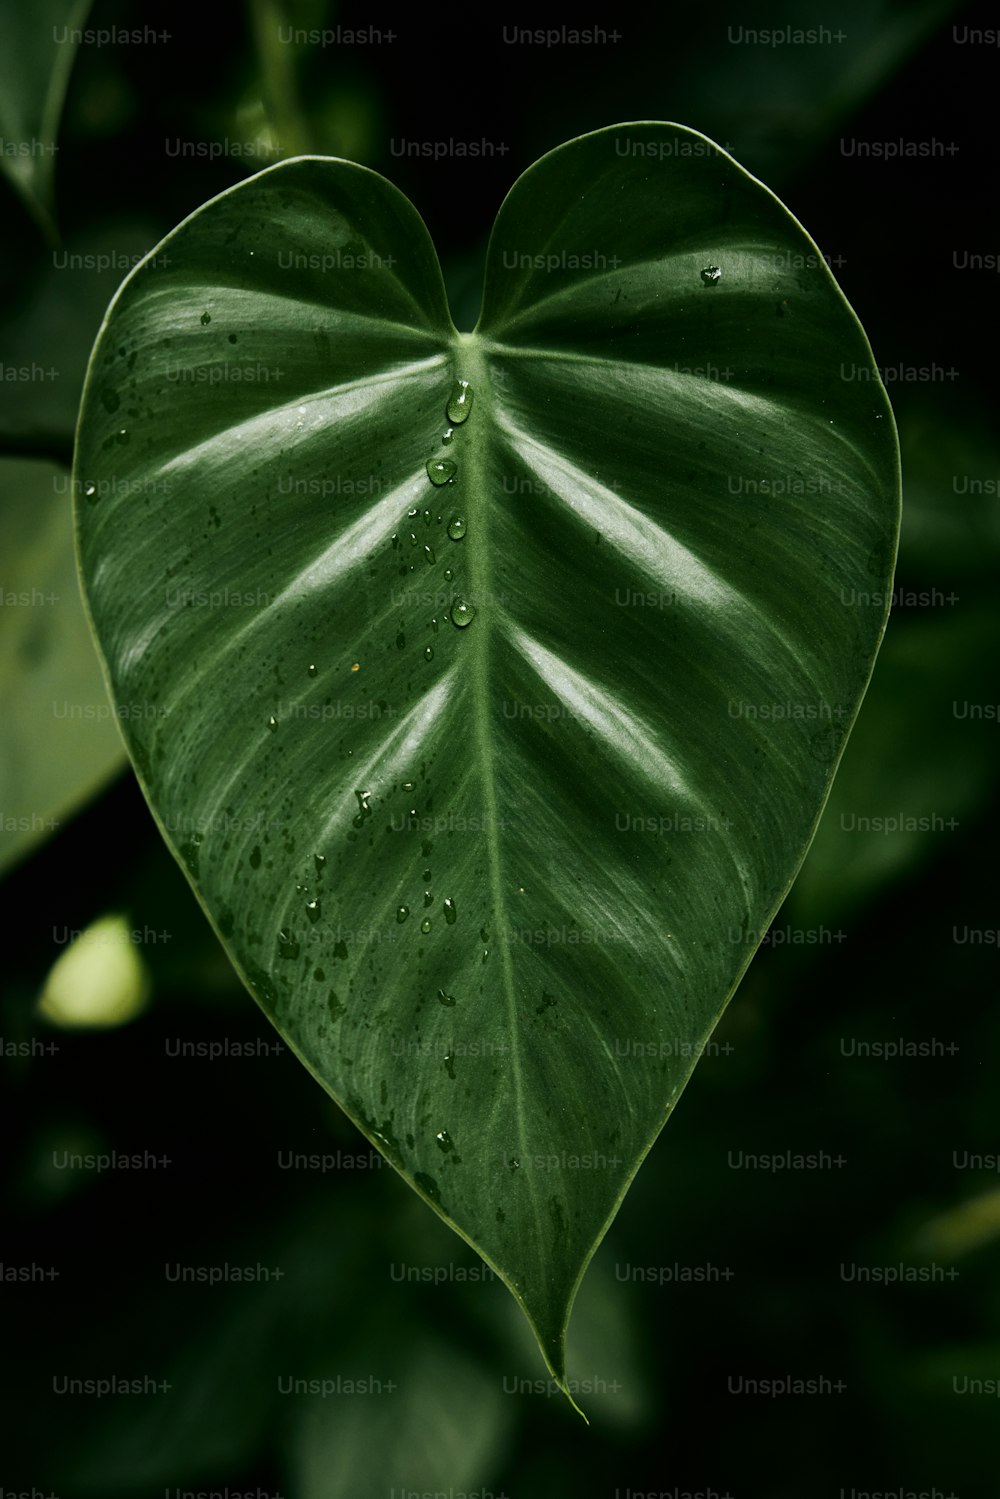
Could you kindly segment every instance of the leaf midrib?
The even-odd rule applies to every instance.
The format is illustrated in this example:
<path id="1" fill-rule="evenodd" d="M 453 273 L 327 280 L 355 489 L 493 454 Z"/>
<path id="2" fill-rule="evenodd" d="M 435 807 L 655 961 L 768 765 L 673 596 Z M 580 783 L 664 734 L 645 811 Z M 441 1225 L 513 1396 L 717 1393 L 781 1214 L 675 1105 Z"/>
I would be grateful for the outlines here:
<path id="1" fill-rule="evenodd" d="M 479 620 L 471 623 L 469 678 L 472 703 L 473 733 L 481 768 L 489 887 L 495 930 L 488 932 L 492 943 L 494 936 L 502 970 L 502 984 L 511 1044 L 510 1055 L 519 1156 L 528 1154 L 516 995 L 498 836 L 499 821 L 490 701 L 490 659 L 493 632 L 489 616 L 494 600 L 492 564 L 489 538 L 487 441 L 483 431 L 492 419 L 488 372 L 480 341 L 475 333 L 459 334 L 456 376 L 469 379 L 475 397 L 467 428 L 458 429 L 456 440 L 469 431 L 468 451 L 460 465 L 460 476 L 464 469 L 469 532 L 468 559 L 469 592 L 473 601 L 478 600 Z M 527 1183 L 537 1233 L 540 1221 L 534 1175 L 529 1169 Z"/>

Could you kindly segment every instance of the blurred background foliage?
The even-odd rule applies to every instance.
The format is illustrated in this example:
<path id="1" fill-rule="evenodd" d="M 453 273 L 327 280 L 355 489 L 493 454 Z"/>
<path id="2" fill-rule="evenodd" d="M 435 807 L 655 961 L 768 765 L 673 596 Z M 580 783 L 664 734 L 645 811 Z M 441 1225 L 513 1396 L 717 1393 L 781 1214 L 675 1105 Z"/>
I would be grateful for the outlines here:
<path id="1" fill-rule="evenodd" d="M 997 441 L 996 274 L 958 267 L 957 256 L 1000 251 L 993 135 L 999 50 L 960 39 L 997 21 L 990 7 L 936 1 L 687 7 L 653 16 L 619 5 L 592 23 L 619 37 L 597 46 L 510 45 L 504 27 L 561 25 L 465 7 L 386 18 L 323 0 L 223 3 L 2 0 L 0 238 L 0 686 L 0 856 L 7 937 L 0 981 L 4 1217 L 2 1485 L 109 1496 L 224 1487 L 312 1499 L 474 1489 L 518 1498 L 688 1488 L 779 1499 L 875 1488 L 995 1495 L 997 1404 L 955 1391 L 965 1377 L 1000 1379 L 1000 1179 L 955 1162 L 1000 1152 L 997 1092 L 997 708 L 973 719 L 961 705 L 999 703 L 1000 454 Z M 131 263 L 205 199 L 283 155 L 307 151 L 347 156 L 386 174 L 417 204 L 439 248 L 458 326 L 473 325 L 487 232 L 511 181 L 546 150 L 599 125 L 637 118 L 677 120 L 713 136 L 782 197 L 827 255 L 883 366 L 936 366 L 957 375 L 891 383 L 904 462 L 904 524 L 894 608 L 883 653 L 812 849 L 785 906 L 586 1276 L 571 1329 L 570 1378 L 594 1381 L 588 1431 L 561 1398 L 513 1389 L 543 1371 L 519 1311 L 499 1282 L 457 1277 L 479 1263 L 391 1173 L 272 1034 L 232 974 L 126 769 L 73 581 L 68 464 L 86 360 L 106 305 Z M 766 1400 L 730 1393 L 729 1380 L 786 1376 L 844 1381 L 841 1395 Z M 150 1375 L 170 1385 L 164 1394 L 103 1399 L 59 1396 L 55 1380 Z M 280 1394 L 281 1377 L 392 1380 L 392 1395 L 313 1398 Z M 172 1284 L 167 1265 L 279 1267 L 280 1279 L 213 1286 Z M 783 1173 L 735 1169 L 741 1152 L 828 1151 L 842 1166 Z M 956 142 L 947 156 L 890 162 L 853 156 L 842 140 Z M 840 42 L 771 48 L 734 43 L 742 28 L 789 25 L 844 32 Z M 64 1170 L 65 1151 L 168 1156 L 169 1165 L 136 1172 Z M 945 1267 L 946 1279 L 884 1286 L 844 1279 L 849 1265 Z M 51 42 L 81 24 L 170 34 L 141 45 Z M 415 159 L 401 142 L 492 141 L 494 155 Z M 713 1283 L 642 1283 L 629 1266 L 731 1270 Z M 857 1041 L 940 1042 L 937 1056 L 859 1057 Z M 243 1043 L 261 1054 L 212 1060 L 176 1055 L 181 1042 Z M 283 1170 L 280 1152 L 341 1155 L 337 1170 Z M 339 27 L 341 42 L 274 45 L 277 32 Z M 860 818 L 925 819 L 895 831 L 858 831 Z M 404 1281 L 402 1266 L 444 1269 L 447 1283 Z M 344 31 L 375 27 L 382 43 L 343 41 Z M 27 1283 L 10 1277 L 25 1265 L 59 1272 Z M 26 157 L 9 146 L 29 139 L 58 147 Z"/>

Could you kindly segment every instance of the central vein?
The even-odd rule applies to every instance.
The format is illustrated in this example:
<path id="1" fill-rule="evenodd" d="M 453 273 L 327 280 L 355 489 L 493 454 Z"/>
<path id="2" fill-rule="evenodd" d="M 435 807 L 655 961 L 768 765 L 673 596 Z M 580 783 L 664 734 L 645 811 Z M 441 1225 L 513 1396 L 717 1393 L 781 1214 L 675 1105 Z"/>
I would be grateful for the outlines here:
<path id="1" fill-rule="evenodd" d="M 511 1070 L 519 1150 L 522 1155 L 528 1151 L 520 1050 L 517 1041 L 519 1023 L 500 844 L 500 821 L 495 772 L 494 721 L 491 712 L 491 652 L 496 633 L 493 619 L 498 600 L 493 584 L 491 548 L 489 538 L 489 497 L 488 424 L 494 420 L 487 367 L 475 335 L 461 335 L 458 375 L 470 381 L 475 401 L 467 429 L 472 440 L 465 444 L 463 467 L 469 518 L 468 562 L 469 593 L 478 613 L 470 631 L 470 688 L 472 696 L 473 733 L 481 766 L 488 876 L 494 928 L 490 933 L 498 952 L 511 1041 Z M 533 1199 L 534 1178 L 530 1170 L 528 1179 Z"/>

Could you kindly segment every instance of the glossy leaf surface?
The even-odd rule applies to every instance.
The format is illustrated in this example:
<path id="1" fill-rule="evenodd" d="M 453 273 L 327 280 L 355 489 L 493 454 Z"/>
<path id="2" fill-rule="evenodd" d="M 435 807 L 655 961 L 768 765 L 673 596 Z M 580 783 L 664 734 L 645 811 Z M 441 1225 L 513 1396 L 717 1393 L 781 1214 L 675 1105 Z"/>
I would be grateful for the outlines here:
<path id="1" fill-rule="evenodd" d="M 889 590 L 898 528 L 898 455 L 892 416 L 864 334 L 809 237 L 771 193 L 704 137 L 673 125 L 635 124 L 603 130 L 555 150 L 521 177 L 500 211 L 489 249 L 481 322 L 471 335 L 453 329 L 433 248 L 415 209 L 378 175 L 346 162 L 304 157 L 266 171 L 213 200 L 182 224 L 122 286 L 94 350 L 80 420 L 76 469 L 81 569 L 114 696 L 139 705 L 125 724 L 136 769 L 160 823 L 247 985 L 307 1066 L 422 1195 L 502 1274 L 529 1316 L 551 1370 L 563 1379 L 565 1326 L 578 1280 L 802 861 L 872 668 L 887 610 L 856 598 Z"/>

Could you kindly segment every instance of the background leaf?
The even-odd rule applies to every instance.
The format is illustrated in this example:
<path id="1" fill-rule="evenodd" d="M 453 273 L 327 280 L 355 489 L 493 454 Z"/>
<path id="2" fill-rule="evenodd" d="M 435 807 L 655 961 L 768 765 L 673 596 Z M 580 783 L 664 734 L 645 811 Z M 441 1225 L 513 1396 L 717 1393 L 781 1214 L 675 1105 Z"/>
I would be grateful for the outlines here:
<path id="1" fill-rule="evenodd" d="M 53 225 L 53 186 L 59 119 L 77 44 L 71 33 L 82 28 L 90 8 L 90 0 L 40 0 L 29 8 L 7 5 L 4 12 L 4 44 L 0 52 L 0 135 L 4 139 L 0 162 L 8 178 L 50 233 Z"/>
<path id="2" fill-rule="evenodd" d="M 412 1328 L 402 1340 L 394 1338 L 392 1354 L 383 1346 L 381 1376 L 372 1372 L 353 1377 L 370 1394 L 335 1393 L 339 1380 L 326 1376 L 329 1394 L 295 1402 L 300 1407 L 293 1465 L 302 1499 L 337 1499 L 347 1491 L 364 1499 L 376 1499 L 396 1489 L 435 1492 L 445 1485 L 474 1493 L 495 1464 L 509 1421 L 499 1383 L 485 1371 Z M 365 1369 L 377 1362 L 378 1342 L 362 1344 Z M 343 1388 L 350 1389 L 351 1376 L 341 1376 Z"/>
<path id="3" fill-rule="evenodd" d="M 92 231 L 69 233 L 61 246 L 47 250 L 42 264 L 35 263 L 30 280 L 22 281 L 6 322 L 4 368 L 18 372 L 18 378 L 8 374 L 0 387 L 0 452 L 59 459 L 66 468 L 71 464 L 76 423 L 89 357 L 109 302 L 125 274 L 145 257 L 158 235 L 149 228 L 126 218 Z"/>
<path id="4" fill-rule="evenodd" d="M 124 765 L 126 759 L 80 597 L 73 545 L 71 482 L 66 471 L 46 462 L 0 459 L 0 556 L 3 560 L 0 623 L 0 695 L 6 706 L 0 726 L 0 870 L 53 833 L 74 810 Z M 43 745 L 38 745 L 39 723 L 47 725 Z"/>

